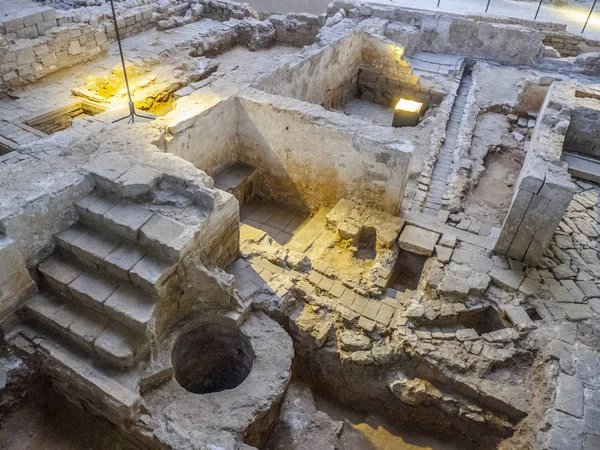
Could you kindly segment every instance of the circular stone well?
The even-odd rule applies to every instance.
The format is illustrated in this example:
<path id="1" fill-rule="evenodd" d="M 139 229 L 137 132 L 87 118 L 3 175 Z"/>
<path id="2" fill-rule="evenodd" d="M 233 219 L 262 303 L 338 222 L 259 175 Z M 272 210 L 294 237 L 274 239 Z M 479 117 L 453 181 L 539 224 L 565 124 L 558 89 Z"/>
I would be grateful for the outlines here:
<path id="1" fill-rule="evenodd" d="M 205 323 L 187 331 L 179 337 L 173 349 L 171 357 L 175 378 L 181 387 L 194 394 L 205 394 L 219 392 L 237 387 L 246 379 L 251 372 L 255 356 L 250 340 L 237 326 L 233 320 L 222 320 L 215 323 Z"/>

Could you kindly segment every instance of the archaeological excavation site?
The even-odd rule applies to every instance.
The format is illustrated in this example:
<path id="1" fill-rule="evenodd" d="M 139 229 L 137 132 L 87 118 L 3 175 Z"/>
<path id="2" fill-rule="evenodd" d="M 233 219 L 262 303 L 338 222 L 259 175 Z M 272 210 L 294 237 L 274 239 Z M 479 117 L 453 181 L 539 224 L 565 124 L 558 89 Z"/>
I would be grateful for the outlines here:
<path id="1" fill-rule="evenodd" d="M 316 1 L 294 2 L 295 12 L 224 0 L 0 0 L 0 265 L 0 449 L 21 450 L 600 450 L 600 41 L 567 31 L 565 24 L 490 15 L 453 14 L 388 4 L 336 0 L 316 10 Z"/>

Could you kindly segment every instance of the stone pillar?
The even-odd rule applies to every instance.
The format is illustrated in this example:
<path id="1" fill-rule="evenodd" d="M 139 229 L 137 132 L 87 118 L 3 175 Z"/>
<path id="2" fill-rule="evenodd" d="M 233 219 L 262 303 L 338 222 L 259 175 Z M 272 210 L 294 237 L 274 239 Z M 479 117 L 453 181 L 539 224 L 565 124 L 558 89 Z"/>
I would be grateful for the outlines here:
<path id="1" fill-rule="evenodd" d="M 537 265 L 547 247 L 575 192 L 575 186 L 571 181 L 565 169 L 551 165 L 539 159 L 530 172 L 521 181 L 517 189 L 494 250 L 498 253 L 506 255 L 517 260 L 522 260 L 531 265 Z M 544 170 L 541 166 L 546 166 Z"/>
<path id="2" fill-rule="evenodd" d="M 35 289 L 35 285 L 24 263 L 17 245 L 9 238 L 5 236 L 0 236 L 0 322 L 17 309 L 21 301 L 28 297 Z"/>

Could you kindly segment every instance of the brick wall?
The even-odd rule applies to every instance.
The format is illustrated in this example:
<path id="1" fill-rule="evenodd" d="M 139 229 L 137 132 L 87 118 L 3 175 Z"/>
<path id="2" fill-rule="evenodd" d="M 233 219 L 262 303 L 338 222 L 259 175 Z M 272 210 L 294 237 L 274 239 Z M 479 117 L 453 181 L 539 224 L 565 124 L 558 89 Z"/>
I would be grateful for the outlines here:
<path id="1" fill-rule="evenodd" d="M 600 51 L 600 41 L 591 39 L 587 39 L 582 36 L 565 33 L 547 33 L 543 40 L 544 45 L 549 45 L 559 52 L 562 57 L 577 56 L 582 53 L 595 52 Z"/>
<path id="2" fill-rule="evenodd" d="M 326 92 L 324 97 L 323 106 L 328 109 L 338 109 L 359 95 L 358 80 L 358 75 L 354 74 L 345 80 L 337 87 Z"/>

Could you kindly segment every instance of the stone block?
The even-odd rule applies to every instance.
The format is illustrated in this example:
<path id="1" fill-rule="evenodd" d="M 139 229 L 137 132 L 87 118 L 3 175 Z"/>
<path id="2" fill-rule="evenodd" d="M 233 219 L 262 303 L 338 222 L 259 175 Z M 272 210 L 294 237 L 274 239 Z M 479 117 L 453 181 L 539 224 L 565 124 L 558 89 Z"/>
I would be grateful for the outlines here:
<path id="1" fill-rule="evenodd" d="M 440 245 L 436 245 L 435 247 L 437 259 L 441 262 L 444 263 L 448 263 L 450 260 L 452 256 L 453 250 L 452 248 L 446 247 Z"/>
<path id="2" fill-rule="evenodd" d="M 114 182 L 131 168 L 131 164 L 125 160 L 122 156 L 115 152 L 110 152 L 99 157 L 84 166 L 84 170 L 89 171 L 93 176 L 95 181 L 105 189 L 111 192 L 115 192 Z"/>
<path id="3" fill-rule="evenodd" d="M 24 17 L 23 19 L 24 27 L 28 27 L 33 26 L 44 21 L 42 12 L 35 12 Z"/>
<path id="4" fill-rule="evenodd" d="M 158 214 L 156 214 L 140 228 L 139 235 L 139 240 L 140 244 L 150 247 L 166 257 L 176 260 L 180 258 L 190 244 L 193 236 L 193 230 L 180 223 Z"/>
<path id="5" fill-rule="evenodd" d="M 451 234 L 445 233 L 445 235 L 444 233 L 440 239 L 439 244 L 439 245 L 450 248 L 454 248 L 455 247 L 457 242 L 457 238 L 456 236 Z"/>
<path id="6" fill-rule="evenodd" d="M 85 271 L 69 285 L 69 289 L 72 294 L 81 301 L 90 307 L 101 310 L 104 309 L 102 305 L 111 294 L 115 291 L 118 286 L 117 281 L 97 273 L 92 273 Z"/>
<path id="7" fill-rule="evenodd" d="M 84 50 L 82 48 L 79 42 L 80 41 L 71 41 L 71 42 L 68 49 L 68 54 L 72 56 L 74 56 L 82 54 Z"/>
<path id="8" fill-rule="evenodd" d="M 53 8 L 48 8 L 41 11 L 42 15 L 43 21 L 56 21 L 56 10 Z"/>
<path id="9" fill-rule="evenodd" d="M 407 225 L 402 232 L 398 240 L 398 244 L 403 250 L 422 255 L 431 256 L 440 237 L 440 234 L 410 225 Z"/>
<path id="10" fill-rule="evenodd" d="M 17 38 L 22 39 L 33 39 L 38 38 L 39 34 L 37 26 L 33 25 L 34 26 L 30 26 L 22 28 L 16 31 L 17 37 Z"/>
<path id="11" fill-rule="evenodd" d="M 543 447 L 546 450 L 582 449 L 583 421 L 572 416 L 557 410 L 549 410 L 547 417 L 547 421 L 550 426 L 546 443 Z"/>
<path id="12" fill-rule="evenodd" d="M 541 282 L 537 280 L 533 280 L 532 278 L 527 277 L 522 283 L 519 288 L 519 291 L 525 294 L 526 295 L 531 295 L 535 293 L 539 288 L 541 284 Z"/>
<path id="13" fill-rule="evenodd" d="M 572 321 L 576 321 L 585 320 L 591 318 L 593 314 L 591 309 L 588 305 L 584 304 L 566 303 L 562 303 L 561 306 L 565 313 L 568 319 Z"/>
<path id="14" fill-rule="evenodd" d="M 474 329 L 470 328 L 465 328 L 467 329 L 461 329 L 456 331 L 456 339 L 462 342 L 467 341 L 471 341 L 479 339 L 479 335 L 478 334 Z"/>
<path id="15" fill-rule="evenodd" d="M 502 269 L 495 266 L 489 274 L 493 282 L 501 287 L 509 289 L 516 290 L 520 287 L 525 277 L 523 273 L 521 272 L 510 269 Z"/>
<path id="16" fill-rule="evenodd" d="M 138 286 L 151 293 L 155 293 L 158 287 L 160 287 L 173 272 L 178 267 L 154 255 L 148 254 L 136 263 L 129 273 L 131 281 Z"/>
<path id="17" fill-rule="evenodd" d="M 125 243 L 121 243 L 120 245 L 104 258 L 107 271 L 121 279 L 129 280 L 128 272 L 135 266 L 135 264 L 145 256 L 145 251 L 138 246 Z"/>
<path id="18" fill-rule="evenodd" d="M 363 316 L 361 316 L 358 321 L 358 326 L 364 330 L 368 332 L 372 332 L 375 328 L 376 322 Z"/>
<path id="19" fill-rule="evenodd" d="M 560 373 L 558 379 L 555 403 L 555 407 L 557 410 L 578 418 L 583 418 L 583 407 L 584 395 L 583 384 L 581 380 L 575 376 L 571 376 L 563 373 Z"/>
<path id="20" fill-rule="evenodd" d="M 153 217 L 153 213 L 145 208 L 125 201 L 121 201 L 105 213 L 103 219 L 110 230 L 123 237 L 133 242 L 137 242 L 138 238 L 138 233 L 144 224 L 145 224 Z"/>
<path id="21" fill-rule="evenodd" d="M 527 313 L 525 309 L 519 306 L 504 306 L 500 308 L 506 315 L 513 324 L 520 330 L 528 330 L 536 327 L 534 323 Z"/>
<path id="22" fill-rule="evenodd" d="M 28 46 L 23 48 L 22 48 L 17 51 L 16 62 L 18 66 L 20 66 L 35 63 L 35 56 L 34 51 L 32 46 Z"/>

